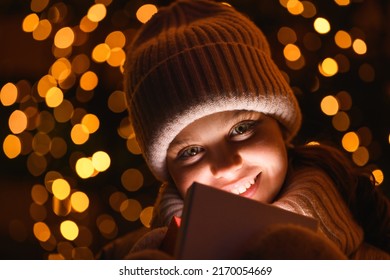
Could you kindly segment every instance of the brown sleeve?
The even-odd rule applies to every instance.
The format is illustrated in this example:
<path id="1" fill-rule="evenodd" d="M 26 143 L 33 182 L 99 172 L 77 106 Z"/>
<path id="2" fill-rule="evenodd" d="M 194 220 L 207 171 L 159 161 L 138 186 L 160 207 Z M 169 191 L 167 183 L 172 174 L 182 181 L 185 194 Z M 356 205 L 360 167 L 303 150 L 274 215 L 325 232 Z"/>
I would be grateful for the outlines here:
<path id="1" fill-rule="evenodd" d="M 105 260 L 117 260 L 124 259 L 138 240 L 148 232 L 151 230 L 147 228 L 143 227 L 127 234 L 122 237 L 118 238 L 104 246 L 99 252 L 96 257 L 96 259 Z"/>

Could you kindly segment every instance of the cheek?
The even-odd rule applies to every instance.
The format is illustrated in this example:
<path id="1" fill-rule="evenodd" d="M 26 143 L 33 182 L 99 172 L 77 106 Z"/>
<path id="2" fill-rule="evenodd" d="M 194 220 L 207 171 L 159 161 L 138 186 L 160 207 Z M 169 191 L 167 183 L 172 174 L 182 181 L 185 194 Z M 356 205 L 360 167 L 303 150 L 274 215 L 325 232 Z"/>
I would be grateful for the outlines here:
<path id="1" fill-rule="evenodd" d="M 182 196 L 183 197 L 185 197 L 185 195 L 189 187 L 195 182 L 201 182 L 201 178 L 204 177 L 204 172 L 202 168 L 196 167 L 186 167 L 184 168 L 174 168 L 170 169 L 170 174 L 177 188 Z"/>
<path id="2" fill-rule="evenodd" d="M 270 175 L 276 176 L 284 178 L 287 168 L 288 161 L 286 148 L 283 142 L 271 139 L 268 141 L 260 141 L 249 146 L 245 153 L 247 156 L 248 161 L 254 162 L 258 164 L 262 168 L 270 171 Z"/>

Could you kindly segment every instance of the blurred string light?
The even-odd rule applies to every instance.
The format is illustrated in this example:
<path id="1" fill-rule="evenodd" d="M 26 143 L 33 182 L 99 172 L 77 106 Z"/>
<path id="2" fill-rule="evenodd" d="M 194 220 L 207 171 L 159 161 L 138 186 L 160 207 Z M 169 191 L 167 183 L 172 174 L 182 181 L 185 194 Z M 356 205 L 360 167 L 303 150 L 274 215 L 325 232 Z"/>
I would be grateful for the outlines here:
<path id="1" fill-rule="evenodd" d="M 106 136 L 101 123 L 107 116 L 89 112 L 89 102 L 94 99 L 95 91 L 101 82 L 93 67 L 97 65 L 106 65 L 122 73 L 126 55 L 124 48 L 130 41 L 134 30 L 125 30 L 128 26 L 122 23 L 123 29 L 113 27 L 91 46 L 92 35 L 101 32 L 99 26 L 108 20 L 115 22 L 128 22 L 131 18 L 145 24 L 157 11 L 157 7 L 151 4 L 144 4 L 135 9 L 135 4 L 129 2 L 124 10 L 115 11 L 111 9 L 111 0 L 93 0 L 79 17 L 75 25 L 70 25 L 69 20 L 73 14 L 72 7 L 65 2 L 44 0 L 31 0 L 31 12 L 25 16 L 21 24 L 23 31 L 30 34 L 33 40 L 51 42 L 52 63 L 47 71 L 34 83 L 24 80 L 6 83 L 1 87 L 0 96 L 1 105 L 13 109 L 8 119 L 9 133 L 3 140 L 3 152 L 10 159 L 24 157 L 30 174 L 42 179 L 42 183 L 31 186 L 31 200 L 30 215 L 33 222 L 33 234 L 47 254 L 47 259 L 90 259 L 95 255 L 91 248 L 95 240 L 95 227 L 103 238 L 110 240 L 117 237 L 120 229 L 118 218 L 111 213 L 99 213 L 91 224 L 89 213 L 91 205 L 97 203 L 84 186 L 86 181 L 108 171 L 115 157 L 98 144 L 93 144 L 95 150 L 86 152 L 83 148 L 94 139 Z M 301 17 L 310 29 L 301 35 L 301 29 L 290 26 L 281 26 L 277 33 L 277 39 L 283 46 L 283 54 L 287 67 L 293 71 L 302 71 L 313 62 L 312 54 L 316 54 L 314 64 L 317 65 L 315 76 L 317 83 L 312 89 L 313 94 L 320 91 L 322 83 L 350 71 L 351 53 L 363 59 L 369 50 L 362 34 L 346 28 L 338 29 L 331 16 L 323 14 L 318 5 L 311 1 L 279 0 L 280 5 L 293 17 Z M 344 89 L 325 94 L 319 105 L 323 113 L 330 118 L 334 129 L 340 133 L 340 144 L 350 155 L 358 166 L 369 165 L 378 186 L 384 181 L 383 170 L 370 163 L 374 155 L 372 133 L 369 127 L 352 127 L 354 116 L 353 94 Z M 139 222 L 149 228 L 154 207 L 142 204 L 135 195 L 146 183 L 148 175 L 137 166 L 130 166 L 121 173 L 120 180 L 121 186 L 113 189 L 105 199 L 113 211 L 124 221 L 131 223 Z M 142 154 L 127 116 L 125 114 L 117 128 L 118 137 L 124 140 L 129 154 L 136 156 Z M 113 88 L 107 96 L 107 108 L 114 114 L 121 114 L 126 112 L 125 95 L 121 88 Z M 364 82 L 375 81 L 375 70 L 367 61 L 359 67 L 358 76 Z M 14 240 L 23 240 L 26 226 L 17 221 L 11 221 L 10 232 Z M 334 0 L 334 4 L 339 10 L 353 4 L 348 0 Z M 327 46 L 335 47 L 336 51 L 317 52 Z M 58 161 L 63 168 L 58 168 Z"/>
<path id="2" fill-rule="evenodd" d="M 72 13 L 72 7 L 63 2 L 54 3 L 48 0 L 31 0 L 31 13 L 26 15 L 21 24 L 23 31 L 32 35 L 33 41 L 51 41 L 53 62 L 47 72 L 33 84 L 25 80 L 14 83 L 6 83 L 1 87 L 0 98 L 1 106 L 15 108 L 8 118 L 9 134 L 3 140 L 3 152 L 10 159 L 25 156 L 28 170 L 34 176 L 43 178 L 43 183 L 32 185 L 30 215 L 35 222 L 33 226 L 33 234 L 47 252 L 47 259 L 74 259 L 93 258 L 94 252 L 89 248 L 93 242 L 92 228 L 81 214 L 88 212 L 91 198 L 83 189 L 83 182 L 108 170 L 111 165 L 111 155 L 104 150 L 97 150 L 88 156 L 83 152 L 83 146 L 89 142 L 92 134 L 98 134 L 103 116 L 88 112 L 87 105 L 93 98 L 95 89 L 99 86 L 99 77 L 92 67 L 95 63 L 99 64 L 104 63 L 122 72 L 126 56 L 124 48 L 129 39 L 123 30 L 112 30 L 106 35 L 104 40 L 88 50 L 85 46 L 90 36 L 107 17 L 111 0 L 97 0 L 91 3 L 76 25 L 68 25 L 68 18 Z M 128 197 L 128 193 L 138 191 L 144 184 L 144 176 L 141 171 L 134 167 L 124 171 L 121 177 L 123 191 L 116 191 L 108 199 L 112 209 L 120 214 L 125 221 L 132 222 L 140 221 L 143 225 L 149 227 L 153 207 L 147 205 L 143 207 L 139 201 Z M 100 214 L 95 221 L 99 231 L 104 238 L 111 239 L 117 237 L 118 231 L 117 221 L 110 214 Z M 126 139 L 129 153 L 139 155 L 140 151 L 126 115 L 118 128 L 119 137 Z M 114 89 L 108 97 L 107 107 L 114 113 L 122 113 L 126 111 L 125 95 L 121 89 Z M 134 16 L 143 24 L 157 11 L 156 5 L 146 4 L 139 7 Z M 65 164 L 63 169 L 53 170 L 51 163 L 57 160 L 63 161 L 66 156 L 74 175 L 69 174 Z M 12 222 L 12 236 L 17 240 L 19 226 Z M 57 216 L 56 222 L 49 221 L 50 211 Z M 65 131 L 56 127 L 65 124 L 69 127 Z M 77 93 L 74 100 L 70 91 Z"/>
<path id="3" fill-rule="evenodd" d="M 283 53 L 286 64 L 291 70 L 301 70 L 306 66 L 305 49 L 310 52 L 318 51 L 323 45 L 322 41 L 324 36 L 332 36 L 335 47 L 339 48 L 339 52 L 331 56 L 317 58 L 318 72 L 316 76 L 317 83 L 320 83 L 322 79 L 328 79 L 350 71 L 349 52 L 351 49 L 357 56 L 362 56 L 366 54 L 368 50 L 365 40 L 361 37 L 362 32 L 354 32 L 346 30 L 337 30 L 335 26 L 332 27 L 331 14 L 329 18 L 323 16 L 317 16 L 318 8 L 314 3 L 308 1 L 290 0 L 279 0 L 280 4 L 293 16 L 301 16 L 306 19 L 307 23 L 313 26 L 313 32 L 308 32 L 302 36 L 303 38 L 302 42 L 299 41 L 297 33 L 291 26 L 288 27 L 284 26 L 279 29 L 277 36 L 280 43 L 284 45 Z M 369 164 L 371 158 L 375 152 L 370 128 L 366 127 L 362 127 L 352 131 L 351 124 L 353 121 L 353 115 L 349 113 L 353 108 L 353 99 L 351 94 L 343 89 L 338 92 L 327 94 L 323 97 L 320 103 L 321 111 L 326 115 L 332 118 L 331 121 L 335 130 L 341 132 L 341 147 L 346 151 L 351 153 L 351 157 L 357 166 L 365 166 Z M 375 70 L 369 63 L 365 62 L 359 67 L 358 74 L 360 79 L 364 82 L 371 82 L 375 80 Z M 370 164 L 371 171 L 378 185 L 382 184 L 384 178 L 383 173 L 377 166 Z M 335 0 L 334 3 L 342 8 L 351 5 L 350 0 Z M 319 91 L 320 86 L 315 86 L 313 92 Z M 363 139 L 370 139 L 364 142 Z M 329 44 L 333 42 L 327 42 L 329 48 Z"/>

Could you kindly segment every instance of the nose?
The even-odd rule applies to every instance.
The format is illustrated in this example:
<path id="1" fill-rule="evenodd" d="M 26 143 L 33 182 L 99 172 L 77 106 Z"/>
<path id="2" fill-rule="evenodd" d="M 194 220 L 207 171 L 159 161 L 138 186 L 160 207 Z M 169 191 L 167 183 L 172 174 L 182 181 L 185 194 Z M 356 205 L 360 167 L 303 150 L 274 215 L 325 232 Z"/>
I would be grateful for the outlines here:
<path id="1" fill-rule="evenodd" d="M 210 168 L 212 174 L 217 178 L 228 178 L 236 176 L 234 173 L 242 167 L 243 162 L 242 158 L 238 152 L 226 146 L 219 146 L 215 151 L 212 156 Z"/>

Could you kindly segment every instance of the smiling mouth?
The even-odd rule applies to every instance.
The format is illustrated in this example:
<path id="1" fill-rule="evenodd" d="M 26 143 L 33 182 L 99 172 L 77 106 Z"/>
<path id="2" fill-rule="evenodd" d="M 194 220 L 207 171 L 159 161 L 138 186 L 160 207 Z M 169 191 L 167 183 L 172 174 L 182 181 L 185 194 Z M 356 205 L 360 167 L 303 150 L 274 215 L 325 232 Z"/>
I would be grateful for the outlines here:
<path id="1" fill-rule="evenodd" d="M 260 172 L 257 176 L 252 179 L 248 180 L 248 181 L 236 186 L 229 191 L 232 193 L 238 195 L 243 195 L 245 194 L 255 186 L 255 182 L 256 183 L 258 178 L 261 173 Z"/>

